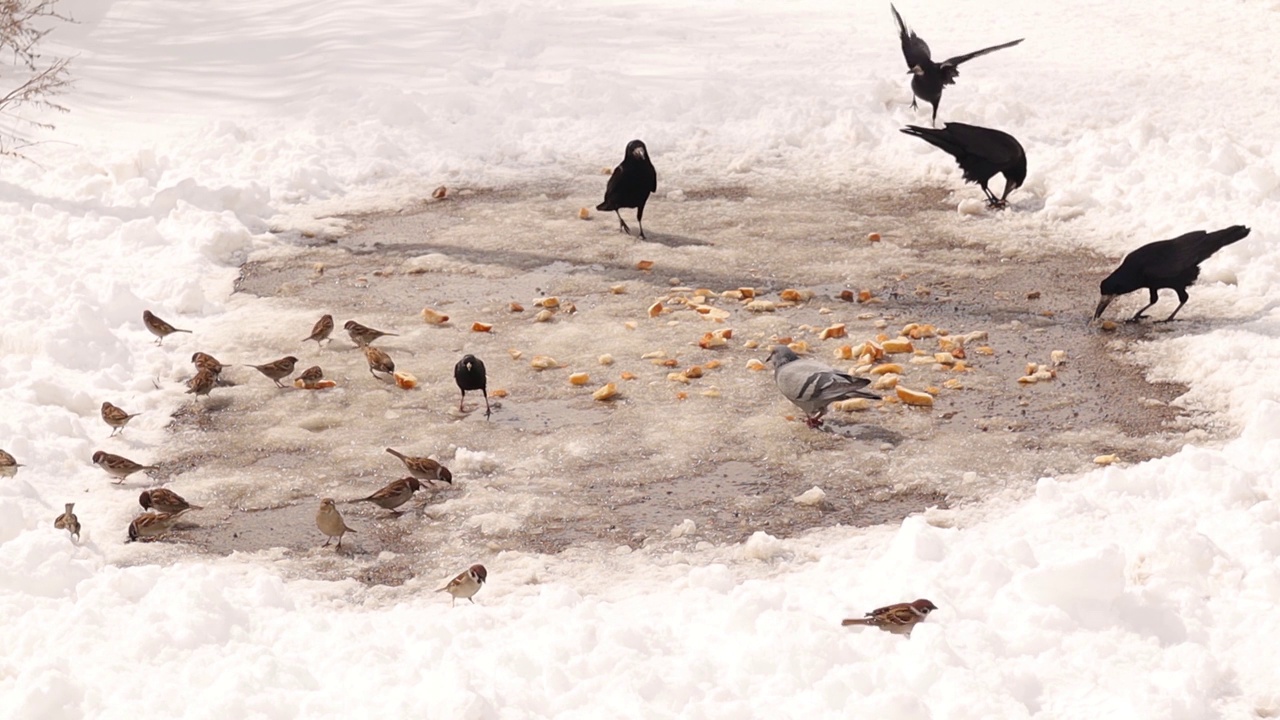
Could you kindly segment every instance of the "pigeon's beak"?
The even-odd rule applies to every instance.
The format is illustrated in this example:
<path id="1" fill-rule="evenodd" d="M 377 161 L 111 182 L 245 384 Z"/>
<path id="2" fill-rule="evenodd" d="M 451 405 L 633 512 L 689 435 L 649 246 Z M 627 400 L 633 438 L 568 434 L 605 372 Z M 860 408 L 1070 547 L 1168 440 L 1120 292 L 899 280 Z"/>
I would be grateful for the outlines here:
<path id="1" fill-rule="evenodd" d="M 1107 295 L 1103 294 L 1097 306 L 1093 319 L 1097 320 L 1116 296 L 1114 295 Z"/>

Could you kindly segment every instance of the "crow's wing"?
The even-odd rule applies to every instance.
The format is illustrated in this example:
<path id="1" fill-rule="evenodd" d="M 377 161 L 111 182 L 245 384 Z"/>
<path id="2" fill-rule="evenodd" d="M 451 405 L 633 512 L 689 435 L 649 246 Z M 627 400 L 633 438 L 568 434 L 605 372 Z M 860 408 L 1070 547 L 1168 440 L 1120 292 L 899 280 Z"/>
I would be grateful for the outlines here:
<path id="1" fill-rule="evenodd" d="M 1009 134 L 994 129 L 953 122 L 945 124 L 945 131 L 955 145 L 964 148 L 967 152 L 1002 166 L 1012 163 L 1025 153 L 1019 142 Z"/>
<path id="2" fill-rule="evenodd" d="M 912 31 L 908 29 L 895 7 L 891 3 L 891 9 L 899 27 L 903 54 L 909 69 L 931 63 L 931 51 L 926 42 Z"/>
<path id="3" fill-rule="evenodd" d="M 1243 226 L 1234 226 L 1213 232 L 1193 231 L 1169 240 L 1149 244 L 1138 249 L 1125 258 L 1125 263 L 1132 261 L 1140 264 L 1146 275 L 1154 277 L 1173 277 L 1199 265 L 1223 247 L 1241 239 L 1249 234 L 1250 229 Z"/>
<path id="4" fill-rule="evenodd" d="M 964 62 L 998 50 L 1015 46 L 1021 43 L 1025 39 L 1020 39 L 1010 42 L 986 48 L 962 55 L 953 57 L 944 61 L 941 65 L 954 67 Z"/>

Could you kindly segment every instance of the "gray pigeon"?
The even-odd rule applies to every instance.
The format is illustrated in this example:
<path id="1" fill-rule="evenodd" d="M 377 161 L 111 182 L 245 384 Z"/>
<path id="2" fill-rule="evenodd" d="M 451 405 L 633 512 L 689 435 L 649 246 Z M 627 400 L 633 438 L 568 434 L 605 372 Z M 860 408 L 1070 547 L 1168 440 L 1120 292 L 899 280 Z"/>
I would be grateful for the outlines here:
<path id="1" fill-rule="evenodd" d="M 812 359 L 802 359 L 787 346 L 777 346 L 772 349 L 768 359 L 773 364 L 775 382 L 785 397 L 805 412 L 807 426 L 814 428 L 820 427 L 828 405 L 836 401 L 856 397 L 880 399 L 878 395 L 862 390 L 870 381 L 864 378 L 857 378 Z"/>

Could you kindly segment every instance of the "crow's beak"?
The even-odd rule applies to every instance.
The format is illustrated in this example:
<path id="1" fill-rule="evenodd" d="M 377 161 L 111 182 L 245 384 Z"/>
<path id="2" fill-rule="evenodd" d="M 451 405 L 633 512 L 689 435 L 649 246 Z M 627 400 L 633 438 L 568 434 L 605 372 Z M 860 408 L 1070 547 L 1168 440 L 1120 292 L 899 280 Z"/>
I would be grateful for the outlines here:
<path id="1" fill-rule="evenodd" d="M 1097 320 L 1116 296 L 1114 295 L 1107 295 L 1103 294 L 1097 306 L 1093 319 Z"/>
<path id="2" fill-rule="evenodd" d="M 909 75 L 922 75 L 923 71 L 919 65 L 913 67 L 906 73 Z"/>
<path id="3" fill-rule="evenodd" d="M 633 151 L 633 155 L 639 159 L 646 159 L 646 150 L 642 147 L 638 147 Z"/>

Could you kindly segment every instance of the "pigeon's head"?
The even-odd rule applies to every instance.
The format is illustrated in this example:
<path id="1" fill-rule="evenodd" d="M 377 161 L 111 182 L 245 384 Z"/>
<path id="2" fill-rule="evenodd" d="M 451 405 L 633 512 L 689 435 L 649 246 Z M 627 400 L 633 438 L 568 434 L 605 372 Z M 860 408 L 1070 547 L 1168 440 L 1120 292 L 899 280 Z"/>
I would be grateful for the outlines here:
<path id="1" fill-rule="evenodd" d="M 788 363 L 799 359 L 798 355 L 788 347 L 784 345 L 774 346 L 766 360 L 776 369 Z"/>
<path id="2" fill-rule="evenodd" d="M 626 150 L 626 155 L 641 160 L 648 160 L 647 149 L 643 141 L 637 139 L 628 143 Z"/>

